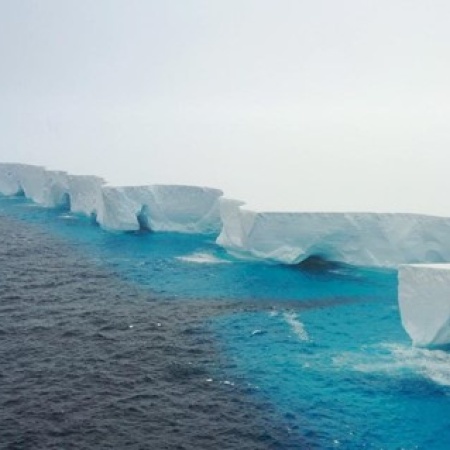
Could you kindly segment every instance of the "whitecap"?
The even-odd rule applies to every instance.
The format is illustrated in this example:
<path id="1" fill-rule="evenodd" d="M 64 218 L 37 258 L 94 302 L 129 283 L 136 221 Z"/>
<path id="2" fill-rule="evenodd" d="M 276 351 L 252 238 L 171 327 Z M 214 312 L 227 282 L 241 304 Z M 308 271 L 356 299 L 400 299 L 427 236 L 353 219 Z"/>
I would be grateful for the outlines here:
<path id="1" fill-rule="evenodd" d="M 251 334 L 252 336 L 266 334 L 266 332 L 264 330 L 256 329 L 254 330 L 253 330 Z"/>
<path id="2" fill-rule="evenodd" d="M 76 220 L 77 218 L 77 216 L 69 214 L 62 214 L 58 216 L 60 219 L 69 220 Z"/>
<path id="3" fill-rule="evenodd" d="M 394 376 L 403 376 L 406 370 L 443 386 L 450 386 L 450 353 L 442 350 L 421 348 L 395 343 L 385 343 L 369 348 L 365 348 L 367 352 L 357 353 L 347 352 L 333 358 L 333 364 L 338 366 L 352 368 L 357 371 L 370 373 L 375 372 L 385 373 Z"/>
<path id="4" fill-rule="evenodd" d="M 219 258 L 212 254 L 201 252 L 197 252 L 189 255 L 181 256 L 175 258 L 177 259 L 186 262 L 202 264 L 215 264 L 230 263 L 230 261 L 223 259 Z"/>
<path id="5" fill-rule="evenodd" d="M 308 334 L 305 328 L 303 323 L 299 320 L 299 318 L 298 314 L 291 312 L 287 312 L 283 314 L 283 316 L 285 320 L 290 326 L 293 331 L 300 340 L 305 341 L 309 341 L 310 339 Z"/>

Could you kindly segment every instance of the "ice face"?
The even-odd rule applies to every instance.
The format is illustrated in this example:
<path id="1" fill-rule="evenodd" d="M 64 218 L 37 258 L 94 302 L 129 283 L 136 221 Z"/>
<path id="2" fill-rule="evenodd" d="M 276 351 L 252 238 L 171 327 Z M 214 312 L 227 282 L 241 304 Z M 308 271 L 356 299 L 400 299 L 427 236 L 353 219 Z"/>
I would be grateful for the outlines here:
<path id="1" fill-rule="evenodd" d="M 23 193 L 23 189 L 21 185 L 17 173 L 17 169 L 22 165 L 16 164 L 11 164 L 5 163 L 0 165 L 0 193 L 4 195 L 15 195 Z"/>
<path id="2" fill-rule="evenodd" d="M 159 185 L 122 187 L 106 186 L 104 180 L 96 176 L 80 175 L 71 175 L 64 172 L 50 171 L 38 166 L 15 164 L 0 164 L 0 193 L 7 195 L 22 193 L 28 198 L 46 207 L 67 207 L 70 211 L 92 217 L 105 229 L 117 231 L 131 231 L 146 228 L 156 231 L 171 231 L 191 233 L 218 233 L 221 228 L 219 205 L 219 198 L 224 194 L 218 189 L 191 186 Z"/>
<path id="3" fill-rule="evenodd" d="M 45 170 L 43 167 L 37 166 L 17 164 L 2 164 L 0 167 L 0 191 L 6 195 L 12 195 L 22 193 L 28 198 L 38 203 L 42 203 L 42 197 L 44 188 L 45 176 Z"/>
<path id="4" fill-rule="evenodd" d="M 102 178 L 88 175 L 69 175 L 67 181 L 70 206 L 70 210 L 75 213 L 83 214 L 87 216 L 96 217 L 101 207 L 102 188 L 105 182 Z"/>
<path id="5" fill-rule="evenodd" d="M 98 208 L 98 202 L 100 197 L 101 186 L 105 183 L 101 178 L 94 176 L 84 176 L 70 175 L 65 172 L 48 170 L 39 166 L 20 164 L 0 164 L 0 193 L 7 195 L 11 195 L 22 193 L 28 198 L 36 203 L 46 207 L 56 207 L 65 206 L 70 207 L 71 211 L 88 215 L 95 213 Z"/>
<path id="6" fill-rule="evenodd" d="M 68 177 L 67 173 L 59 171 L 50 171 L 40 167 L 27 166 L 29 167 L 21 167 L 19 171 L 19 179 L 26 197 L 43 206 L 48 207 L 57 207 L 66 206 L 69 193 L 68 181 Z"/>
<path id="7" fill-rule="evenodd" d="M 130 231 L 148 228 L 154 231 L 172 231 L 192 233 L 220 233 L 217 243 L 229 251 L 243 256 L 260 258 L 287 264 L 297 264 L 311 257 L 319 257 L 326 260 L 361 266 L 395 267 L 400 264 L 450 261 L 450 218 L 410 214 L 348 213 L 293 213 L 259 212 L 247 210 L 241 201 L 223 199 L 221 190 L 192 186 L 158 185 L 122 187 L 106 186 L 104 180 L 95 176 L 68 175 L 64 172 L 50 171 L 42 167 L 18 164 L 0 164 L 0 192 L 8 195 L 22 193 L 35 202 L 48 207 L 66 206 L 73 212 L 95 217 L 98 223 L 105 229 L 119 231 Z"/>
<path id="8" fill-rule="evenodd" d="M 401 266 L 399 270 L 399 302 L 402 324 L 416 346 L 438 346 L 450 344 L 450 264 L 426 264 L 421 265 L 409 265 Z"/>
<path id="9" fill-rule="evenodd" d="M 440 262 L 450 260 L 450 218 L 445 218 L 411 214 L 347 213 L 286 213 L 256 212 L 245 209 L 241 202 L 224 199 L 221 203 L 222 232 L 217 239 L 217 243 L 235 254 L 265 259 L 287 264 L 297 264 L 311 257 L 320 257 L 327 260 L 368 267 L 395 267 L 400 264 L 416 262 Z"/>
<path id="10" fill-rule="evenodd" d="M 119 231 L 136 230 L 148 228 L 154 231 L 170 231 L 200 233 L 218 232 L 221 226 L 218 200 L 222 194 L 221 190 L 190 186 L 152 185 L 150 186 L 122 187 L 113 187 L 107 186 L 102 189 L 102 201 L 97 219 L 100 225 L 106 229 Z"/>

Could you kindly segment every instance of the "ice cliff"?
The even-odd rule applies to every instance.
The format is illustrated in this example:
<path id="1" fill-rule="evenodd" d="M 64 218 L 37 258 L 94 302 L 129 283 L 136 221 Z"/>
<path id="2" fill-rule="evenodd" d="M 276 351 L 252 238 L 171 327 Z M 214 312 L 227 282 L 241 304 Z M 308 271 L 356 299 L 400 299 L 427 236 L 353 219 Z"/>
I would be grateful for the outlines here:
<path id="1" fill-rule="evenodd" d="M 5 195 L 22 194 L 37 203 L 47 207 L 65 207 L 74 212 L 94 217 L 104 229 L 116 231 L 128 231 L 146 228 L 156 231 L 172 231 L 194 233 L 218 233 L 217 243 L 229 251 L 240 256 L 263 259 L 286 264 L 297 264 L 311 257 L 319 257 L 327 260 L 361 266 L 395 267 L 401 264 L 450 261 L 450 218 L 412 214 L 376 213 L 323 213 L 301 212 L 289 213 L 253 211 L 246 208 L 242 202 L 222 198 L 223 192 L 217 189 L 188 186 L 158 185 L 120 187 L 107 185 L 103 179 L 95 176 L 70 175 L 64 172 L 48 170 L 43 167 L 19 164 L 0 164 L 0 192 Z"/>
<path id="2" fill-rule="evenodd" d="M 253 211 L 245 207 L 243 202 L 223 198 L 221 190 L 191 186 L 156 185 L 119 187 L 107 185 L 103 179 L 95 176 L 71 175 L 65 172 L 48 170 L 39 166 L 0 163 L 0 195 L 23 195 L 44 207 L 63 207 L 73 212 L 92 217 L 106 230 L 127 231 L 144 229 L 193 233 L 220 233 L 216 242 L 233 254 L 248 258 L 258 258 L 286 264 L 297 264 L 312 257 L 359 266 L 394 267 L 401 265 L 399 272 L 399 302 L 403 326 L 417 346 L 436 346 L 450 343 L 450 265 L 422 264 L 450 261 L 450 218 L 414 214 L 374 213 L 320 213 L 304 212 L 286 213 Z"/>
<path id="3" fill-rule="evenodd" d="M 156 231 L 168 231 L 201 233 L 218 232 L 221 227 L 218 198 L 222 196 L 222 192 L 217 189 L 188 186 L 158 185 L 148 186 L 112 187 L 107 186 L 102 189 L 102 200 L 97 219 L 101 226 L 106 229 L 119 231 L 136 230 L 146 228 Z"/>
<path id="4" fill-rule="evenodd" d="M 47 207 L 54 207 L 67 206 L 71 211 L 88 215 L 96 214 L 99 204 L 98 204 L 101 194 L 101 187 L 105 182 L 101 178 L 94 176 L 90 176 L 70 175 L 65 172 L 48 170 L 40 166 L 17 164 L 0 164 L 0 192 L 4 195 L 12 195 L 21 194 L 38 204 Z"/>
<path id="5" fill-rule="evenodd" d="M 415 214 L 373 213 L 310 213 L 304 212 L 292 213 L 258 212 L 246 209 L 242 202 L 222 198 L 221 207 L 222 231 L 217 239 L 217 243 L 233 253 L 243 256 L 265 259 L 287 264 L 297 264 L 311 257 L 319 257 L 329 261 L 335 261 L 359 266 L 394 267 L 404 263 L 450 261 L 450 218 L 428 216 Z"/>
<path id="6" fill-rule="evenodd" d="M 416 346 L 440 346 L 450 344 L 450 264 L 420 264 L 401 266 L 399 270 L 399 302 L 402 324 Z"/>
<path id="7" fill-rule="evenodd" d="M 105 181 L 99 177 L 87 175 L 70 175 L 65 172 L 48 170 L 43 167 L 30 165 L 0 163 L 0 193 L 4 195 L 23 195 L 36 203 L 46 207 L 65 207 L 73 212 L 92 217 L 105 229 L 116 231 L 129 231 L 147 228 L 153 231 L 171 231 L 191 233 L 219 233 L 221 226 L 219 207 L 219 198 L 223 195 L 221 190 L 192 186 L 154 185 L 147 186 L 117 187 L 107 185 Z"/>

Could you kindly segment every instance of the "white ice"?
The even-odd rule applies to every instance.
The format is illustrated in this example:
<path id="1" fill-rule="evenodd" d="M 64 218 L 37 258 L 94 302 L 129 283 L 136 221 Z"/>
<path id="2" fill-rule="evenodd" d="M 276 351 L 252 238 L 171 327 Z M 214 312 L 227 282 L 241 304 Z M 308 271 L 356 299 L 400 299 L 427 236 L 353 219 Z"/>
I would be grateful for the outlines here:
<path id="1" fill-rule="evenodd" d="M 414 214 L 392 213 L 263 212 L 249 210 L 241 201 L 225 199 L 221 190 L 194 186 L 159 185 L 120 187 L 108 186 L 100 177 L 84 175 L 72 175 L 62 172 L 47 170 L 43 167 L 19 164 L 0 164 L 0 193 L 7 195 L 22 193 L 38 204 L 49 207 L 66 205 L 70 207 L 70 211 L 96 217 L 99 224 L 107 230 L 126 231 L 148 228 L 154 231 L 170 231 L 194 233 L 220 233 L 216 242 L 234 254 L 250 258 L 259 258 L 287 264 L 297 264 L 311 257 L 320 257 L 326 260 L 361 266 L 395 267 L 401 264 L 450 261 L 450 218 Z"/>
<path id="2" fill-rule="evenodd" d="M 39 166 L 19 164 L 0 164 L 0 193 L 4 195 L 13 195 L 22 193 L 28 198 L 38 204 L 47 207 L 67 206 L 71 212 L 94 217 L 104 229 L 118 231 L 131 231 L 146 227 L 154 231 L 170 231 L 192 233 L 219 233 L 221 226 L 219 207 L 219 198 L 224 194 L 220 190 L 211 188 L 192 186 L 160 185 L 121 187 L 107 186 L 104 180 L 96 176 L 84 175 L 71 175 L 64 172 L 52 171 Z"/>
<path id="3" fill-rule="evenodd" d="M 321 213 L 303 212 L 287 213 L 250 211 L 244 207 L 243 203 L 235 200 L 221 199 L 222 232 L 217 239 L 217 243 L 234 254 L 264 259 L 287 264 L 297 264 L 311 257 L 320 257 L 327 260 L 368 267 L 394 267 L 406 263 L 450 261 L 450 218 L 400 213 Z"/>
<path id="4" fill-rule="evenodd" d="M 43 167 L 30 165 L 18 164 L 0 164 L 0 192 L 4 195 L 11 195 L 22 193 L 29 199 L 38 204 L 47 207 L 56 207 L 65 206 L 69 207 L 72 212 L 80 213 L 88 215 L 95 214 L 98 207 L 98 202 L 100 198 L 100 189 L 104 182 L 101 178 L 94 176 L 86 176 L 70 175 L 65 172 L 48 170 Z"/>
<path id="5" fill-rule="evenodd" d="M 153 231 L 169 231 L 193 233 L 200 233 L 219 232 L 221 227 L 219 208 L 219 199 L 222 195 L 222 190 L 192 186 L 160 185 L 117 187 L 107 186 L 102 189 L 102 196 L 101 207 L 98 212 L 97 220 L 103 228 L 116 231 L 137 230 L 141 228 L 147 228 Z"/>
<path id="6" fill-rule="evenodd" d="M 223 198 L 221 190 L 194 186 L 158 185 L 126 187 L 108 186 L 100 177 L 84 175 L 71 175 L 64 172 L 47 170 L 40 166 L 0 163 L 0 194 L 9 195 L 23 194 L 37 204 L 47 207 L 66 206 L 71 212 L 95 217 L 102 227 L 109 230 L 124 231 L 148 228 L 154 231 L 169 231 L 199 233 L 221 232 L 216 242 L 233 254 L 248 258 L 259 258 L 287 264 L 297 264 L 311 257 L 361 266 L 396 267 L 401 265 L 399 272 L 399 299 L 402 323 L 416 346 L 436 346 L 450 343 L 450 265 L 418 264 L 425 263 L 450 262 L 450 218 L 415 214 L 391 213 L 264 212 L 246 209 L 243 202 Z M 218 262 L 205 254 L 194 254 L 180 258 L 189 262 Z M 301 338 L 307 336 L 302 326 L 293 316 L 285 318 Z"/>
<path id="7" fill-rule="evenodd" d="M 102 188 L 106 182 L 101 178 L 96 176 L 84 175 L 68 175 L 68 191 L 70 198 L 70 209 L 72 212 L 82 214 L 93 217 L 97 216 L 102 207 Z"/>
<path id="8" fill-rule="evenodd" d="M 450 264 L 419 264 L 415 265 L 407 265 L 399 267 L 399 302 L 402 324 L 412 340 L 414 345 L 423 347 L 430 346 L 438 346 L 450 344 Z"/>

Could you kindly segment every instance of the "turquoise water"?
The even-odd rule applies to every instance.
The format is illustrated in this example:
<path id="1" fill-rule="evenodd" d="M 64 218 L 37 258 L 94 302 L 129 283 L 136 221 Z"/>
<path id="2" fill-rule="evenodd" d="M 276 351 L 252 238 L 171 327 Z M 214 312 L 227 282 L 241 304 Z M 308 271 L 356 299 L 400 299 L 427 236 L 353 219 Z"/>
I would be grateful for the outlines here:
<path id="1" fill-rule="evenodd" d="M 310 270 L 235 259 L 214 244 L 214 236 L 185 235 L 173 233 L 108 233 L 93 225 L 87 219 L 62 211 L 40 208 L 21 198 L 0 198 L 0 212 L 31 223 L 63 239 L 95 263 L 167 300 L 196 300 L 227 303 L 222 314 L 209 318 L 208 326 L 214 332 L 223 356 L 223 366 L 217 368 L 219 376 L 231 385 L 245 386 L 249 397 L 261 398 L 271 403 L 277 412 L 276 418 L 310 448 L 365 448 L 446 449 L 450 447 L 450 354 L 445 351 L 431 351 L 412 348 L 400 324 L 396 294 L 397 286 L 396 273 L 392 271 L 375 271 L 339 266 L 318 270 Z"/>

